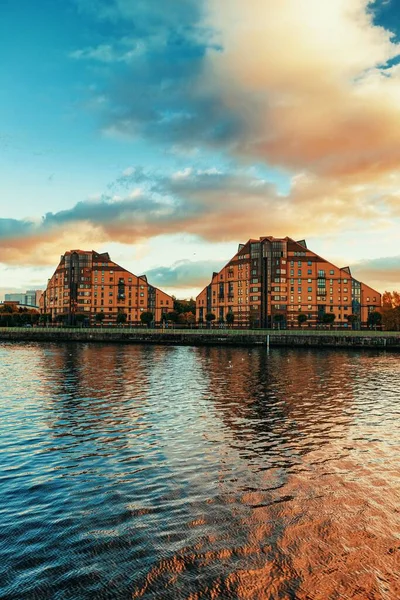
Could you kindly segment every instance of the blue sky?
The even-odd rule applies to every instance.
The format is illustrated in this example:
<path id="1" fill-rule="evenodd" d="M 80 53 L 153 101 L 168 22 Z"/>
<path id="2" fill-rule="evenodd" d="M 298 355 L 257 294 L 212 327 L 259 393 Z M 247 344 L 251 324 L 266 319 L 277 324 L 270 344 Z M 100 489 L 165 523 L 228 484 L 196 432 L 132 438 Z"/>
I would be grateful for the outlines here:
<path id="1" fill-rule="evenodd" d="M 182 297 L 196 294 L 208 281 L 213 270 L 223 265 L 247 238 L 272 235 L 307 239 L 310 248 L 340 265 L 351 264 L 355 275 L 381 290 L 400 288 L 398 239 L 400 219 L 399 177 L 400 137 L 399 9 L 393 1 L 333 0 L 328 4 L 305 0 L 301 11 L 295 0 L 279 3 L 273 0 L 164 0 L 36 0 L 0 0 L 0 52 L 2 57 L 0 99 L 0 298 L 5 291 L 44 286 L 63 252 L 72 248 L 108 250 L 113 259 L 137 274 L 147 272 L 157 285 Z"/>

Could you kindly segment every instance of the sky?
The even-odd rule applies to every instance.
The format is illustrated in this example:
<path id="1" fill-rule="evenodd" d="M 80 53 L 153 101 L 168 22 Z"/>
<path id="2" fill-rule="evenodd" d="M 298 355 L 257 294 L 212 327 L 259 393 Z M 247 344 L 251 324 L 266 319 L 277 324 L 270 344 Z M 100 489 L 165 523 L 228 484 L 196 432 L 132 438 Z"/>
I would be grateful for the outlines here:
<path id="1" fill-rule="evenodd" d="M 146 273 L 151 283 L 181 298 L 195 296 L 236 252 L 238 243 L 268 235 L 307 240 L 309 248 L 338 266 L 350 266 L 354 276 L 380 291 L 400 289 L 400 8 L 396 0 L 301 0 L 17 0 L 0 0 L 0 300 L 6 292 L 44 288 L 64 252 L 71 249 L 108 251 L 112 259 L 137 275 Z"/>

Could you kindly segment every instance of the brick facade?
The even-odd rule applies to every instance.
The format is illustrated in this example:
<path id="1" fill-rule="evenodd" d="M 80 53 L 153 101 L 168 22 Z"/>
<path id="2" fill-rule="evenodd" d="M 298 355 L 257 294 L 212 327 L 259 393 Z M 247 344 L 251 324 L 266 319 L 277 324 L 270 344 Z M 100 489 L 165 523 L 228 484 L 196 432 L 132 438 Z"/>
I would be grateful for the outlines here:
<path id="1" fill-rule="evenodd" d="M 74 323 L 76 314 L 84 314 L 89 322 L 94 323 L 96 314 L 100 312 L 104 313 L 104 324 L 116 324 L 118 312 L 124 312 L 127 316 L 127 324 L 139 324 L 141 312 L 148 311 L 153 312 L 156 323 L 160 322 L 162 314 L 173 310 L 173 301 L 172 297 L 148 283 L 146 276 L 136 276 L 112 261 L 108 253 L 98 253 L 94 251 L 70 250 L 63 255 L 40 300 L 40 312 L 50 314 L 53 320 L 59 316 L 63 315 L 64 320 L 70 323 Z"/>
<path id="2" fill-rule="evenodd" d="M 226 321 L 227 312 L 233 312 L 235 325 L 259 327 L 299 327 L 298 314 L 304 314 L 307 318 L 302 327 L 316 327 L 323 322 L 325 313 L 335 314 L 335 326 L 349 327 L 348 315 L 357 317 L 357 327 L 365 327 L 370 312 L 380 309 L 381 303 L 380 293 L 352 277 L 349 267 L 339 268 L 308 249 L 305 240 L 296 242 L 290 238 L 275 238 L 270 236 L 250 240 L 245 244 L 240 244 L 237 253 L 218 273 L 213 273 L 211 283 L 196 297 L 196 315 L 199 322 L 205 321 L 205 315 L 210 312 L 215 314 L 217 322 Z"/>

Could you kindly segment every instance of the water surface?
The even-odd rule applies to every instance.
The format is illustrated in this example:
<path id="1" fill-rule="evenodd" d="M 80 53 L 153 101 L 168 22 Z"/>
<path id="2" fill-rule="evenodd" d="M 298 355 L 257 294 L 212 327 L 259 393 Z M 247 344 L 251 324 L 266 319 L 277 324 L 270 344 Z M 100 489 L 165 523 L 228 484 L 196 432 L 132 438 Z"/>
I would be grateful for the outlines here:
<path id="1" fill-rule="evenodd" d="M 1 343 L 0 352 L 0 598 L 51 600 L 82 599 L 230 599 L 303 600 L 370 599 L 398 600 L 400 596 L 400 490 L 399 481 L 400 355 L 370 352 L 291 349 L 200 348 L 115 345 Z"/>

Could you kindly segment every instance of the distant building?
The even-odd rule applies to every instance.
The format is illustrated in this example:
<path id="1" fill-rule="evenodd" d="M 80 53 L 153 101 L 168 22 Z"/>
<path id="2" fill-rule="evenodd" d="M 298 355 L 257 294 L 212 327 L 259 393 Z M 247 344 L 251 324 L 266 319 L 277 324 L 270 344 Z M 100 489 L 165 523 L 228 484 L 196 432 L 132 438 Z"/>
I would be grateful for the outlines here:
<path id="1" fill-rule="evenodd" d="M 120 311 L 126 314 L 128 324 L 141 324 L 140 316 L 142 312 L 153 312 L 155 322 L 160 322 L 163 314 L 173 310 L 173 298 L 164 292 L 150 285 L 145 275 L 137 276 L 112 261 L 108 253 L 98 253 L 94 251 L 71 250 L 61 256 L 61 260 L 40 299 L 40 313 L 45 314 L 50 314 L 53 321 L 58 318 L 68 323 L 75 323 L 77 314 L 85 315 L 87 321 L 95 323 L 97 313 L 103 313 L 104 317 L 103 324 L 113 324 L 117 322 L 117 316 Z"/>
<path id="2" fill-rule="evenodd" d="M 43 290 L 28 290 L 23 293 L 15 293 L 5 294 L 5 301 L 19 302 L 21 305 L 35 307 L 39 307 L 39 300 Z"/>
<path id="3" fill-rule="evenodd" d="M 349 267 L 339 268 L 308 249 L 305 241 L 295 241 L 288 237 L 278 238 L 269 236 L 250 240 L 245 244 L 240 244 L 236 254 L 221 271 L 213 273 L 211 281 L 196 298 L 196 307 L 197 319 L 205 322 L 206 313 L 214 313 L 218 322 L 226 321 L 227 313 L 232 312 L 234 316 L 234 323 L 239 325 L 268 328 L 273 327 L 299 327 L 298 314 L 306 315 L 306 320 L 302 327 L 315 327 L 319 324 L 326 321 L 325 314 L 335 314 L 335 326 L 349 327 L 349 315 L 357 321 L 357 327 L 366 326 L 369 313 L 379 309 L 381 305 L 381 297 L 380 293 L 352 277 Z"/>

